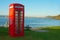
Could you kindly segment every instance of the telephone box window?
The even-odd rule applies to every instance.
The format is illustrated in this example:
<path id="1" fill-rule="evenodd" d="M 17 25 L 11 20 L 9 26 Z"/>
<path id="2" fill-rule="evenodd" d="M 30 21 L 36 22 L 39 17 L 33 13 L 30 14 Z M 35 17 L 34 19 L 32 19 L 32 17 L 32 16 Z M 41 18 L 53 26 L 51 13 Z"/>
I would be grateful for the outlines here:
<path id="1" fill-rule="evenodd" d="M 20 11 L 21 16 L 23 13 L 23 11 Z"/>
<path id="2" fill-rule="evenodd" d="M 18 11 L 15 11 L 15 13 L 18 13 Z"/>
<path id="3" fill-rule="evenodd" d="M 19 12 L 22 13 L 23 13 L 23 11 Z"/>

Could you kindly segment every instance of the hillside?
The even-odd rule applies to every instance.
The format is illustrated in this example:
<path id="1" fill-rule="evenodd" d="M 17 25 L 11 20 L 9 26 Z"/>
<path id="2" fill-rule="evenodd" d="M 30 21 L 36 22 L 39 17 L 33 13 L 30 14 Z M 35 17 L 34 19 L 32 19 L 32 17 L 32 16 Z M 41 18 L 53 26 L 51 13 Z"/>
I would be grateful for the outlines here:
<path id="1" fill-rule="evenodd" d="M 9 17 L 6 15 L 0 15 L 0 17 Z"/>
<path id="2" fill-rule="evenodd" d="M 58 16 L 48 16 L 46 17 L 56 19 L 60 20 L 60 15 L 56 15 Z"/>

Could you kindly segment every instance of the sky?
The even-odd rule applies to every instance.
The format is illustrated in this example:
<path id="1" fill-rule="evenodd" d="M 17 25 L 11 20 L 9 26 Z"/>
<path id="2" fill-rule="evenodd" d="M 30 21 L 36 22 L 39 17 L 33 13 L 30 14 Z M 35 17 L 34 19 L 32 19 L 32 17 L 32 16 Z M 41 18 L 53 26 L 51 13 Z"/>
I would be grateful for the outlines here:
<path id="1" fill-rule="evenodd" d="M 0 0 L 0 15 L 9 15 L 9 5 L 13 3 L 19 3 L 24 5 L 25 7 L 25 16 L 32 17 L 38 17 L 51 16 L 59 15 L 60 13 L 60 0 Z"/>

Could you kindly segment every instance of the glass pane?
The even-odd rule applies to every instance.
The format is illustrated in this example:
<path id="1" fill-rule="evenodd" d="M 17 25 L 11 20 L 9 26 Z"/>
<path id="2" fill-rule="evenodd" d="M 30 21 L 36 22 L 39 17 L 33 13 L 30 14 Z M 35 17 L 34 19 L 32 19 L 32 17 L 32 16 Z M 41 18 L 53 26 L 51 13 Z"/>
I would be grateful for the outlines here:
<path id="1" fill-rule="evenodd" d="M 20 17 L 23 16 L 23 11 L 20 11 Z"/>
<path id="2" fill-rule="evenodd" d="M 23 12 L 24 11 L 20 11 L 21 15 Z"/>
<path id="3" fill-rule="evenodd" d="M 18 11 L 15 11 L 15 13 L 18 13 Z"/>
<path id="4" fill-rule="evenodd" d="M 21 18 L 20 22 L 23 21 Z"/>
<path id="5" fill-rule="evenodd" d="M 18 14 L 15 14 L 15 16 L 18 16 Z"/>
<path id="6" fill-rule="evenodd" d="M 20 19 L 23 19 L 23 17 L 20 17 Z"/>

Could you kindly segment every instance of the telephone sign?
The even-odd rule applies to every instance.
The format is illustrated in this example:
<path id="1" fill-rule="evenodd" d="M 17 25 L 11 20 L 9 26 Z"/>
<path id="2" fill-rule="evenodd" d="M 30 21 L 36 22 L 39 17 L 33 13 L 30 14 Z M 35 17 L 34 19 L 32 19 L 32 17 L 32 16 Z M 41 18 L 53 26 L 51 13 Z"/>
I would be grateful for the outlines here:
<path id="1" fill-rule="evenodd" d="M 14 4 L 10 4 L 9 9 L 9 35 L 14 37 L 17 36 L 24 36 L 24 5 L 16 3 L 12 3 Z"/>
<path id="2" fill-rule="evenodd" d="M 15 8 L 24 8 L 20 6 L 19 6 L 15 6 Z"/>

